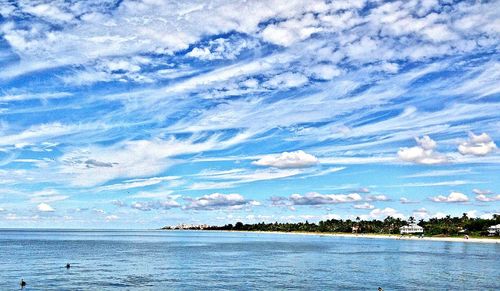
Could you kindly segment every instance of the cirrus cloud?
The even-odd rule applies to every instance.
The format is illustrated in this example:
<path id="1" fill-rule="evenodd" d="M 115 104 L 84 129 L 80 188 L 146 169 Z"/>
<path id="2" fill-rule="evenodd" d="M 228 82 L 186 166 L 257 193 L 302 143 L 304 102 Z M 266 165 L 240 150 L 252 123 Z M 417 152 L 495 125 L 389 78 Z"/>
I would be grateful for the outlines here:
<path id="1" fill-rule="evenodd" d="M 172 197 L 171 199 L 152 201 L 145 201 L 135 202 L 130 205 L 131 208 L 142 211 L 150 211 L 156 209 L 162 209 L 166 210 L 180 207 L 181 205 Z"/>

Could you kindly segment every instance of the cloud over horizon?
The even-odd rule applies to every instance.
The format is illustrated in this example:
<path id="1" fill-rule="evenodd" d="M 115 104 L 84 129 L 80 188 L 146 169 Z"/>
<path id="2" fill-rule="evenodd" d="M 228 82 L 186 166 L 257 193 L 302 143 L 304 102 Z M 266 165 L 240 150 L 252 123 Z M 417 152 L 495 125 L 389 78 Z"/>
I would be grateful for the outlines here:
<path id="1" fill-rule="evenodd" d="M 238 218 L 259 219 L 316 219 L 330 217 L 375 219 L 386 215 L 405 217 L 414 214 L 427 218 L 444 214 L 460 214 L 472 211 L 471 205 L 478 206 L 477 217 L 498 212 L 500 154 L 498 150 L 500 115 L 500 62 L 497 56 L 500 12 L 495 1 L 405 1 L 241 0 L 187 1 L 30 1 L 14 0 L 0 3 L 0 209 L 0 227 L 154 227 L 169 223 L 219 223 Z"/>

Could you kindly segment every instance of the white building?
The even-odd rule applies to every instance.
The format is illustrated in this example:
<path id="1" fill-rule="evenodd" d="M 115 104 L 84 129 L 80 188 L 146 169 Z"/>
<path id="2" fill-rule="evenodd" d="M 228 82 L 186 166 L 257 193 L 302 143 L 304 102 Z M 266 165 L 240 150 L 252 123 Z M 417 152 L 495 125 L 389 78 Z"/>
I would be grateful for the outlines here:
<path id="1" fill-rule="evenodd" d="M 500 224 L 498 224 L 496 225 L 490 226 L 488 229 L 489 236 L 490 235 L 500 235 Z"/>
<path id="2" fill-rule="evenodd" d="M 413 223 L 405 226 L 400 227 L 400 233 L 403 234 L 410 234 L 419 233 L 417 234 L 423 233 L 424 229 L 420 226 L 416 225 L 418 224 Z"/>

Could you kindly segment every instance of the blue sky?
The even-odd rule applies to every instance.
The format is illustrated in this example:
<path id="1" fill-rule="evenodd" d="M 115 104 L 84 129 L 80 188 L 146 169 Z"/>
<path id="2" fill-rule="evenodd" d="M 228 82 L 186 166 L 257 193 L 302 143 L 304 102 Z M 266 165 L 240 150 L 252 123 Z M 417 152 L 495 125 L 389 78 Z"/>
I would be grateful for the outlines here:
<path id="1" fill-rule="evenodd" d="M 500 212 L 500 154 L 497 145 L 500 140 L 500 63 L 499 59 L 500 9 L 495 1 L 241 1 L 1 1 L 0 6 L 0 227 L 37 227 L 148 228 L 181 223 L 210 223 L 296 221 L 344 218 L 382 219 L 387 216 L 427 218 L 466 213 L 475 217 L 487 217 Z"/>

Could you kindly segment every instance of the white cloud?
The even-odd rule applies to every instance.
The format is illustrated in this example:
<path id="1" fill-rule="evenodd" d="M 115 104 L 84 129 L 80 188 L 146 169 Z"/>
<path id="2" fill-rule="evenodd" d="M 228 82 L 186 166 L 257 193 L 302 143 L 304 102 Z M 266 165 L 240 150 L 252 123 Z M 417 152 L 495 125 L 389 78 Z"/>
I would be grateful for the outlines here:
<path id="1" fill-rule="evenodd" d="M 23 6 L 23 10 L 38 17 L 47 18 L 51 20 L 66 22 L 70 21 L 74 18 L 72 14 L 61 10 L 60 8 L 55 5 L 47 4 L 41 4 L 33 6 Z"/>
<path id="2" fill-rule="evenodd" d="M 318 22 L 312 14 L 307 14 L 300 19 L 292 19 L 282 22 L 275 24 L 271 24 L 265 27 L 261 34 L 264 40 L 278 45 L 285 46 L 289 46 L 299 41 L 304 40 L 308 38 L 314 33 L 318 32 L 322 30 L 319 26 L 317 28 Z"/>
<path id="3" fill-rule="evenodd" d="M 435 197 L 431 197 L 430 200 L 434 202 L 438 202 L 451 203 L 465 202 L 469 201 L 469 198 L 465 194 L 458 192 L 453 191 L 447 196 L 440 195 Z"/>
<path id="4" fill-rule="evenodd" d="M 500 201 L 500 194 L 495 195 L 487 196 L 483 194 L 480 194 L 475 197 L 477 201 L 486 202 L 491 202 Z"/>
<path id="5" fill-rule="evenodd" d="M 494 193 L 490 190 L 484 190 L 475 188 L 474 190 L 473 188 L 473 192 L 478 195 L 484 195 L 490 194 Z"/>
<path id="6" fill-rule="evenodd" d="M 425 208 L 422 208 L 415 210 L 412 212 L 412 216 L 416 218 L 417 220 L 421 219 L 425 219 L 429 218 L 430 214 L 430 212 Z"/>
<path id="7" fill-rule="evenodd" d="M 252 162 L 252 164 L 260 166 L 266 166 L 285 169 L 286 168 L 301 168 L 310 167 L 315 165 L 319 162 L 316 157 L 301 150 L 291 152 L 284 152 L 278 155 L 271 155 L 265 156 L 260 159 L 256 161 Z"/>
<path id="8" fill-rule="evenodd" d="M 412 201 L 404 197 L 401 197 L 400 199 L 400 203 L 403 204 L 415 204 L 420 202 L 417 201 Z"/>
<path id="9" fill-rule="evenodd" d="M 267 88 L 274 89 L 280 89 L 280 90 L 299 87 L 304 85 L 308 82 L 308 78 L 300 73 L 295 73 L 288 72 L 274 76 L 264 83 L 263 86 Z"/>
<path id="10" fill-rule="evenodd" d="M 390 156 L 361 156 L 351 157 L 353 156 L 346 157 L 342 157 L 336 156 L 338 157 L 323 157 L 319 160 L 321 164 L 341 164 L 345 165 L 354 164 L 370 164 L 389 163 L 394 162 L 396 159 Z"/>
<path id="11" fill-rule="evenodd" d="M 257 41 L 242 39 L 233 39 L 217 38 L 217 39 L 209 41 L 206 46 L 196 47 L 186 54 L 186 56 L 203 60 L 233 59 L 234 59 L 245 49 L 249 49 L 254 47 L 257 45 Z"/>
<path id="12" fill-rule="evenodd" d="M 437 148 L 437 143 L 428 136 L 427 135 L 421 138 L 414 138 L 419 145 L 414 147 L 408 148 L 402 148 L 398 151 L 398 155 L 400 159 L 407 162 L 411 162 L 419 164 L 425 164 L 429 165 L 446 163 L 450 160 L 447 156 L 435 151 L 436 146 Z"/>
<path id="13" fill-rule="evenodd" d="M 295 205 L 318 205 L 329 204 L 346 203 L 357 202 L 362 200 L 362 198 L 359 194 L 355 193 L 347 194 L 322 194 L 315 192 L 310 192 L 304 195 L 296 194 L 292 194 L 288 199 Z"/>
<path id="14" fill-rule="evenodd" d="M 470 169 L 457 169 L 455 170 L 437 170 L 429 171 L 403 176 L 405 178 L 412 178 L 431 177 L 452 176 L 465 175 L 469 175 L 473 173 L 475 173 Z"/>
<path id="15" fill-rule="evenodd" d="M 1 96 L 0 97 L 0 102 L 15 102 L 31 100 L 38 99 L 43 100 L 56 99 L 65 98 L 73 95 L 72 93 L 66 92 L 54 92 L 32 93 L 28 93 L 24 92 L 24 93 L 5 94 Z"/>
<path id="16" fill-rule="evenodd" d="M 49 205 L 45 203 L 41 203 L 37 205 L 37 210 L 41 212 L 53 212 L 55 211 L 54 208 L 53 208 Z"/>
<path id="17" fill-rule="evenodd" d="M 203 171 L 198 174 L 194 175 L 196 178 L 204 180 L 213 180 L 209 181 L 196 182 L 189 186 L 188 188 L 192 190 L 220 189 L 231 188 L 241 184 L 262 181 L 281 179 L 296 176 L 304 173 L 306 170 L 298 169 L 288 169 L 269 168 L 265 169 L 258 169 L 254 171 L 252 170 L 236 169 L 221 171 Z"/>
<path id="18" fill-rule="evenodd" d="M 368 203 L 362 203 L 364 204 L 359 204 L 353 205 L 353 208 L 358 209 L 373 209 L 375 208 L 374 205 L 372 205 Z"/>
<path id="19" fill-rule="evenodd" d="M 44 142 L 53 138 L 93 128 L 95 129 L 95 127 L 91 125 L 66 125 L 58 122 L 44 124 L 34 125 L 25 130 L 21 132 L 8 135 L 4 134 L 5 135 L 0 136 L 0 146 L 14 146 L 17 148 L 23 148 L 29 145 L 34 144 L 38 144 Z"/>
<path id="20" fill-rule="evenodd" d="M 208 210 L 229 209 L 233 210 L 260 205 L 260 202 L 253 200 L 247 200 L 240 194 L 235 193 L 229 194 L 214 193 L 195 198 L 185 198 L 189 203 L 184 207 L 185 209 L 202 210 Z"/>
<path id="21" fill-rule="evenodd" d="M 366 200 L 369 201 L 388 201 L 391 199 L 385 195 L 381 194 L 377 195 L 370 195 L 366 196 Z"/>
<path id="22" fill-rule="evenodd" d="M 389 216 L 396 218 L 404 219 L 405 217 L 403 214 L 392 208 L 386 207 L 388 208 L 380 209 L 374 209 L 368 214 L 370 215 L 365 215 L 361 216 L 361 218 L 366 219 L 366 218 L 377 219 L 384 219 Z"/>
<path id="23" fill-rule="evenodd" d="M 468 180 L 450 180 L 452 181 L 431 182 L 422 182 L 408 183 L 397 185 L 393 185 L 389 187 L 424 187 L 445 186 L 457 186 L 471 184 L 480 183 L 480 182 Z"/>
<path id="24" fill-rule="evenodd" d="M 178 197 L 179 196 L 172 196 L 167 199 L 154 201 L 143 201 L 135 202 L 130 205 L 131 208 L 143 211 L 150 211 L 156 209 L 162 209 L 166 210 L 180 207 L 181 205 L 174 199 Z"/>
<path id="25" fill-rule="evenodd" d="M 482 219 L 493 219 L 493 215 L 496 214 L 496 215 L 500 215 L 500 213 L 496 212 L 488 212 L 481 214 L 479 217 Z"/>
<path id="26" fill-rule="evenodd" d="M 125 181 L 122 183 L 113 184 L 100 187 L 96 190 L 101 191 L 114 191 L 125 190 L 135 188 L 145 187 L 155 185 L 161 183 L 165 181 L 171 181 L 181 178 L 177 176 L 166 176 L 164 177 L 155 177 L 144 179 L 136 179 Z"/>
<path id="27" fill-rule="evenodd" d="M 316 79 L 323 80 L 331 80 L 336 77 L 340 76 L 343 72 L 339 69 L 332 65 L 317 65 L 307 69 L 307 74 Z"/>
<path id="28" fill-rule="evenodd" d="M 115 215 L 109 215 L 105 217 L 105 219 L 107 222 L 114 221 L 119 219 L 119 216 Z"/>
<path id="29" fill-rule="evenodd" d="M 63 155 L 60 159 L 62 165 L 60 170 L 62 174 L 69 176 L 73 185 L 80 186 L 94 186 L 118 178 L 129 178 L 150 176 L 158 174 L 170 166 L 177 162 L 174 158 L 179 155 L 186 154 L 190 154 L 226 148 L 242 141 L 249 137 L 243 133 L 234 136 L 228 139 L 221 139 L 219 135 L 214 135 L 200 141 L 200 136 L 193 136 L 189 138 L 181 140 L 175 138 L 163 139 L 156 138 L 149 140 L 139 140 L 125 141 L 106 147 L 92 146 L 84 149 L 72 151 Z M 112 187 L 122 187 L 138 186 L 150 183 L 155 183 L 160 180 L 154 178 L 149 181 L 135 181 L 134 184 L 115 186 Z M 89 167 L 87 160 L 98 161 L 101 166 L 97 167 Z"/>
<path id="30" fill-rule="evenodd" d="M 268 221 L 271 222 L 277 221 L 286 223 L 293 222 L 303 222 L 307 220 L 307 221 L 312 222 L 310 221 L 330 220 L 334 219 L 336 220 L 340 220 L 341 216 L 337 214 L 331 213 L 323 215 L 310 215 L 306 214 L 298 215 L 288 215 L 279 217 L 279 219 L 271 220 Z"/>
<path id="31" fill-rule="evenodd" d="M 346 169 L 346 167 L 334 167 L 330 168 L 325 168 L 327 169 L 317 171 L 307 175 L 303 176 L 303 178 L 314 177 L 322 176 L 332 174 L 330 173 L 335 173 Z"/>
<path id="32" fill-rule="evenodd" d="M 497 146 L 488 134 L 484 133 L 476 135 L 470 131 L 469 136 L 469 140 L 463 143 L 458 146 L 458 151 L 463 155 L 484 156 L 496 150 Z"/>
<path id="33" fill-rule="evenodd" d="M 57 190 L 53 189 L 45 189 L 43 190 L 34 192 L 34 193 L 30 195 L 30 202 L 35 203 L 41 203 L 43 204 L 58 201 L 64 200 L 70 197 L 67 195 L 61 195 Z"/>
<path id="34" fill-rule="evenodd" d="M 127 197 L 134 198 L 146 198 L 151 199 L 149 198 L 166 199 L 171 199 L 169 198 L 176 199 L 180 197 L 181 196 L 175 195 L 171 195 L 175 192 L 172 190 L 164 190 L 160 188 L 160 189 L 153 191 L 141 191 L 135 194 L 129 196 Z"/>

